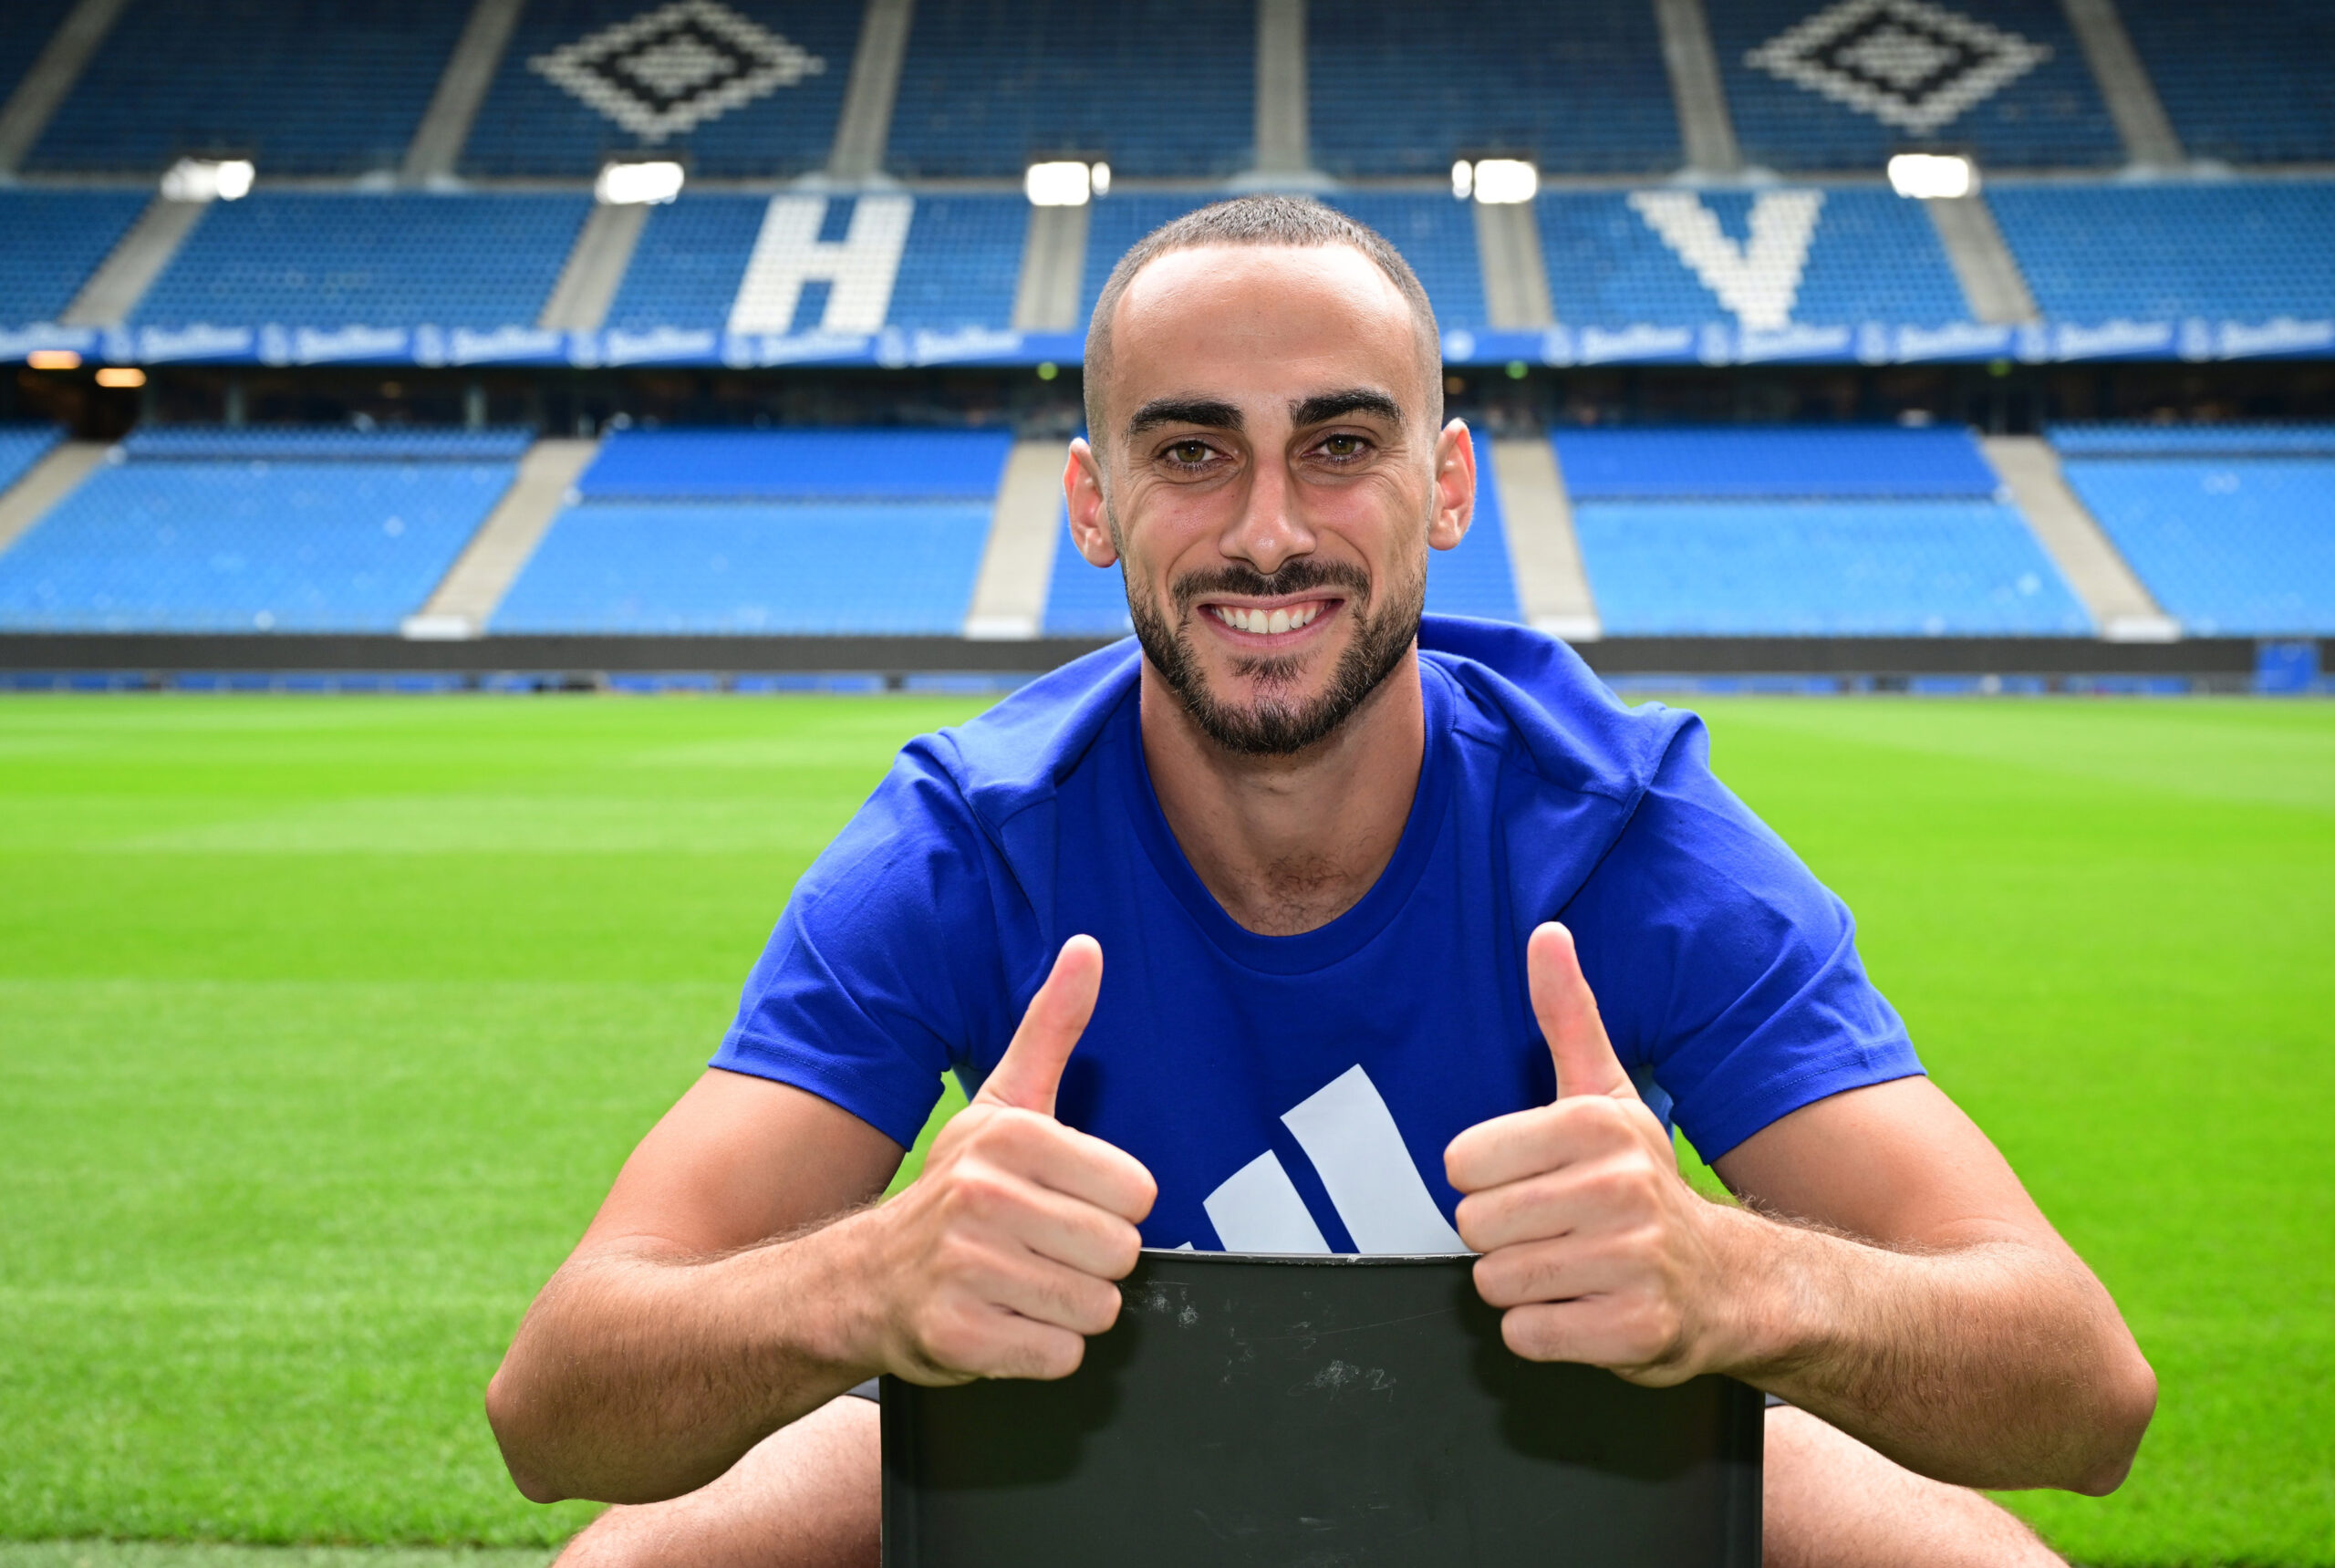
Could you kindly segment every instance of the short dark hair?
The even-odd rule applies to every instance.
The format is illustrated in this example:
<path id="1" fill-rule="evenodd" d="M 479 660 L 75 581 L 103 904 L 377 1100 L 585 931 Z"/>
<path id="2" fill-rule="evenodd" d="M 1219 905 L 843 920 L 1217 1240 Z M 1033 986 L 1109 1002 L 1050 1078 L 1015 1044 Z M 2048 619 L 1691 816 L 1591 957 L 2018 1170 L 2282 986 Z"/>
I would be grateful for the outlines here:
<path id="1" fill-rule="evenodd" d="M 1375 231 L 1312 198 L 1258 193 L 1206 206 L 1150 232 L 1121 257 L 1105 283 L 1090 322 L 1084 359 L 1084 392 L 1090 439 L 1104 437 L 1100 395 L 1112 364 L 1112 318 L 1120 299 L 1136 274 L 1153 260 L 1168 253 L 1211 245 L 1351 246 L 1368 257 L 1396 286 L 1409 306 L 1423 358 L 1432 429 L 1441 425 L 1440 337 L 1429 299 L 1412 268 L 1388 242 Z"/>

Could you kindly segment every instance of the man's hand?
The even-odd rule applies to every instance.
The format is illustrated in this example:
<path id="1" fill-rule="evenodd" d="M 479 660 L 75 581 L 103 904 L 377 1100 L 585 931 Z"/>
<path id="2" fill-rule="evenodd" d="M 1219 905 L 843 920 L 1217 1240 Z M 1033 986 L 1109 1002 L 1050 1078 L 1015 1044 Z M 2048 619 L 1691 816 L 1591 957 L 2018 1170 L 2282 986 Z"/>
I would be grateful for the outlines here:
<path id="1" fill-rule="evenodd" d="M 1001 1060 L 972 1101 L 938 1135 L 919 1179 L 902 1194 L 857 1222 L 870 1230 L 870 1298 L 882 1303 L 869 1361 L 914 1382 L 939 1386 L 983 1377 L 1060 1378 L 1080 1366 L 1087 1335 L 1102 1333 L 1116 1321 L 1121 1298 L 1115 1282 L 1133 1270 L 1142 1243 L 1137 1227 L 1157 1197 L 1156 1181 L 1135 1158 L 1094 1137 L 1061 1126 L 1053 1115 L 1061 1074 L 1095 1006 L 1102 968 L 1102 950 L 1091 937 L 1076 936 L 1066 942 Z"/>
<path id="2" fill-rule="evenodd" d="M 1719 1258 L 1726 1211 L 1698 1196 L 1680 1179 L 1672 1145 L 1614 1054 L 1566 928 L 1551 921 L 1535 929 L 1526 948 L 1531 1001 L 1555 1062 L 1559 1097 L 1552 1105 L 1495 1118 L 1462 1132 L 1446 1149 L 1447 1175 L 1465 1196 L 1456 1213 L 1461 1238 L 1480 1254 L 1473 1276 L 1483 1300 L 1504 1311 L 1503 1339 L 1524 1358 L 1603 1366 L 1636 1383 L 1666 1386 L 1726 1363 L 1726 1292 Z"/>

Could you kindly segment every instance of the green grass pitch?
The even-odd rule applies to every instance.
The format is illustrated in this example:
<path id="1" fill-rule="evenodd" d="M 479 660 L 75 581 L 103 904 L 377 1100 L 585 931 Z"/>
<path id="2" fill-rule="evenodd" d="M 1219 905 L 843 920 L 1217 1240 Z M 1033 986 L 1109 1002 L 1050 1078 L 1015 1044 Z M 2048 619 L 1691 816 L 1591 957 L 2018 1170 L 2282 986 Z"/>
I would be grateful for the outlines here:
<path id="1" fill-rule="evenodd" d="M 698 1071 L 794 878 L 865 794 L 902 738 L 973 711 L 970 700 L 24 699 L 0 701 L 0 1568 L 227 1564 L 235 1554 L 86 1539 L 526 1547 L 443 1561 L 535 1562 L 591 1511 L 525 1504 L 502 1476 L 479 1396 L 524 1303 L 577 1234 L 631 1142 Z M 2335 1565 L 2335 1202 L 2303 1158 L 2335 1111 L 2335 704 L 1788 701 L 1708 703 L 1719 769 L 1853 905 L 1872 971 L 1908 1018 L 1933 1073 L 2001 1143 L 2047 1210 L 2116 1291 L 2163 1379 L 2163 1408 L 2130 1483 L 2113 1499 L 2014 1498 L 2062 1549 L 2091 1563 Z M 358 1560 L 301 1552 L 285 1564 Z"/>

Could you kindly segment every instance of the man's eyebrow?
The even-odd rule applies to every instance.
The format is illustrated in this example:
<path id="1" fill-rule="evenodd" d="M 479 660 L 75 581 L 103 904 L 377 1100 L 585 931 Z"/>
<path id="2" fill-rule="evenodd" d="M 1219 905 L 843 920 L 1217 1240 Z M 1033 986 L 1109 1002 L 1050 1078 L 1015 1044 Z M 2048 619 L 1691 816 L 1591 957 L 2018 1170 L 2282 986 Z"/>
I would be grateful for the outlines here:
<path id="1" fill-rule="evenodd" d="M 1170 398 L 1156 399 L 1138 409 L 1126 426 L 1126 437 L 1131 440 L 1148 429 L 1168 424 L 1183 424 L 1239 431 L 1245 424 L 1240 410 L 1231 403 L 1205 398 Z"/>
<path id="2" fill-rule="evenodd" d="M 1401 421 L 1400 410 L 1391 396 L 1374 389 L 1356 388 L 1314 395 L 1291 405 L 1292 425 L 1301 429 L 1356 413 L 1375 414 L 1398 425 Z"/>

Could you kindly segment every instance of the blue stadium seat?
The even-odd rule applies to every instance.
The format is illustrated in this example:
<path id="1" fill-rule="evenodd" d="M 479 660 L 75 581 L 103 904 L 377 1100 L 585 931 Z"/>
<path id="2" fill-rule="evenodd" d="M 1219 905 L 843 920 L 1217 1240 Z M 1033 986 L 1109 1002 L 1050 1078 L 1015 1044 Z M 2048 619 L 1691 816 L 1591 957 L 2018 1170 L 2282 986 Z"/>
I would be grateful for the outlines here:
<path id="1" fill-rule="evenodd" d="M 1877 190 L 1833 187 L 1761 192 L 1543 192 L 1535 204 L 1556 317 L 1569 325 L 1617 328 L 1637 324 L 1676 327 L 1719 320 L 1749 327 L 1782 325 L 1740 316 L 1714 282 L 1738 275 L 1782 302 L 1790 321 L 1821 326 L 1852 326 L 1867 321 L 1930 326 L 1969 319 L 1970 312 L 1932 225 L 1919 203 Z M 1764 202 L 1778 216 L 1815 201 L 1806 248 L 1754 238 L 1754 217 Z M 1683 248 L 1656 223 L 1682 211 L 1696 223 L 1691 204 L 1699 205 L 1712 224 Z M 1789 238 L 1791 224 L 1769 219 L 1769 231 Z"/>
<path id="2" fill-rule="evenodd" d="M 1048 587 L 1048 596 L 1042 619 L 1042 631 L 1048 636 L 1074 637 L 1116 637 L 1132 634 L 1121 566 L 1095 569 L 1080 556 L 1072 540 L 1064 510 Z"/>
<path id="3" fill-rule="evenodd" d="M 398 167 L 422 117 L 471 7 L 461 0 L 132 0 L 41 137 L 26 167 L 49 171 L 154 171 L 187 154 L 231 153 L 252 157 L 267 174 L 353 174 Z"/>
<path id="4" fill-rule="evenodd" d="M 2335 635 L 2335 427 L 2205 427 L 2095 426 L 2054 428 L 2050 433 L 2070 483 L 2157 601 L 2194 635 Z"/>
<path id="5" fill-rule="evenodd" d="M 1067 156 L 1100 157 L 1119 175 L 1205 177 L 1234 173 L 1252 161 L 1255 15 L 1250 0 L 1129 0 L 1102 7 L 1064 0 L 921 0 L 910 32 L 887 148 L 886 167 L 911 176 L 1019 176 L 1033 160 Z"/>
<path id="6" fill-rule="evenodd" d="M 2079 322 L 2177 319 L 2191 317 L 2257 322 L 2283 315 L 2321 320 L 2335 315 L 2335 182 L 2241 182 L 2222 183 L 2124 186 L 1996 185 L 1986 192 L 2004 236 L 2045 316 Z"/>
<path id="7" fill-rule="evenodd" d="M 767 431 L 628 431 L 610 438 L 490 622 L 494 632 L 954 635 L 961 628 L 989 530 L 993 497 L 1012 441 L 1007 433 L 939 431 L 794 430 Z"/>
<path id="8" fill-rule="evenodd" d="M 0 190 L 0 327 L 53 322 L 132 224 L 150 199 L 145 192 L 55 190 Z"/>
<path id="9" fill-rule="evenodd" d="M 1893 152 L 1929 148 L 1971 151 L 1987 167 L 2084 166 L 2121 163 L 2122 147 L 2058 0 L 1853 0 L 1831 5 L 1812 0 L 1731 0 L 1707 8 L 1726 93 L 1745 157 L 1757 165 L 1796 171 L 1878 171 Z"/>
<path id="10" fill-rule="evenodd" d="M 1575 525 L 1592 588 L 1606 635 L 1866 636 L 1977 635 L 2083 635 L 2092 630 L 2089 618 L 2014 509 L 1986 501 L 1584 502 L 1575 506 Z"/>
<path id="11" fill-rule="evenodd" d="M 2085 613 L 2017 512 L 1996 499 L 1999 481 L 1966 430 L 1714 428 L 1558 431 L 1553 438 L 1599 614 L 1608 635 L 2081 635 L 2091 629 Z"/>
<path id="12" fill-rule="evenodd" d="M 390 435 L 373 444 L 347 431 L 319 432 L 313 441 L 287 432 L 208 432 L 173 441 L 158 431 L 128 444 L 0 556 L 0 628 L 19 631 L 389 632 L 424 601 L 513 480 L 516 463 L 462 456 L 458 444 L 442 459 L 420 456 L 426 444 Z M 317 454 L 284 458 L 253 456 L 272 435 L 283 452 Z"/>
<path id="13" fill-rule="evenodd" d="M 838 501 L 964 500 L 991 503 L 1013 439 L 1004 431 L 836 429 L 772 431 L 629 431 L 610 435 L 576 487 L 586 500 L 732 502 L 738 500 Z"/>
<path id="14" fill-rule="evenodd" d="M 314 462 L 330 460 L 379 462 L 410 461 L 517 462 L 533 444 L 534 433 L 525 428 L 505 427 L 473 430 L 440 427 L 362 431 L 346 427 L 141 425 L 119 443 L 127 459 Z"/>
<path id="15" fill-rule="evenodd" d="M 722 327 L 727 320 L 768 206 L 768 197 L 685 192 L 673 202 L 651 209 L 631 262 L 605 321 L 607 327 L 645 332 L 662 326 L 688 328 Z"/>
<path id="16" fill-rule="evenodd" d="M 1575 501 L 1677 499 L 1814 498 L 1866 499 L 1888 497 L 1995 499 L 2001 483 L 1968 431 L 1960 428 L 1902 429 L 1885 427 L 1798 428 L 1676 427 L 1671 428 L 1559 431 L 1552 437 L 1566 490 Z"/>
<path id="17" fill-rule="evenodd" d="M 943 331 L 965 327 L 1007 328 L 1011 324 L 1030 215 L 1029 204 L 1020 196 L 918 196 L 892 296 L 888 324 L 907 328 Z"/>
<path id="18" fill-rule="evenodd" d="M 464 171 L 483 175 L 588 175 L 611 156 L 682 157 L 700 175 L 749 178 L 790 175 L 822 167 L 829 152 L 856 42 L 862 5 L 832 0 L 530 0 L 515 28 L 462 157 Z"/>
<path id="19" fill-rule="evenodd" d="M 73 0 L 14 0 L 0 11 L 0 101 L 5 101 L 55 34 L 57 26 L 71 7 Z"/>
<path id="20" fill-rule="evenodd" d="M 0 495 L 11 487 L 62 438 L 64 432 L 57 426 L 43 424 L 0 424 Z"/>
<path id="21" fill-rule="evenodd" d="M 1603 0 L 1588 5 L 1506 6 L 1460 19 L 1446 9 L 1394 0 L 1351 0 L 1334 8 L 1315 8 L 1307 36 L 1312 145 L 1316 162 L 1335 175 L 1444 174 L 1459 155 L 1523 155 L 1548 171 L 1588 173 L 1666 171 L 1681 162 L 1681 146 L 1653 6 L 1645 0 Z"/>
<path id="22" fill-rule="evenodd" d="M 238 202 L 213 203 L 141 303 L 134 319 L 140 324 L 271 322 L 330 329 L 349 325 L 492 327 L 535 323 L 591 206 L 586 195 L 261 192 Z"/>
<path id="23" fill-rule="evenodd" d="M 2335 14 L 2320 0 L 2120 0 L 2119 10 L 2188 155 L 2243 164 L 2335 161 Z"/>

